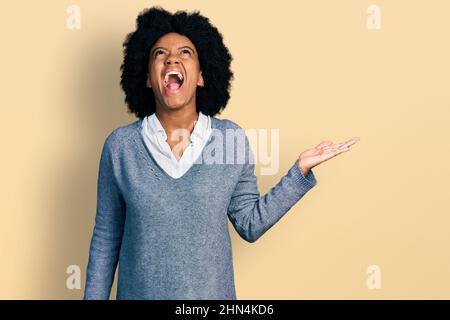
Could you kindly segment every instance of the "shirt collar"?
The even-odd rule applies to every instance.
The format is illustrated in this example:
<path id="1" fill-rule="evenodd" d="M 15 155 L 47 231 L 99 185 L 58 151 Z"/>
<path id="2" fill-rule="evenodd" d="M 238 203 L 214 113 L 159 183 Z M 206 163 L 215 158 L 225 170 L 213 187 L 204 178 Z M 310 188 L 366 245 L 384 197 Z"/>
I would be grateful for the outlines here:
<path id="1" fill-rule="evenodd" d="M 205 115 L 200 111 L 199 112 L 198 118 L 195 123 L 194 128 L 191 134 L 191 139 L 197 139 L 201 140 L 205 139 L 206 134 L 208 126 L 209 117 Z M 148 127 L 152 134 L 160 134 L 166 141 L 167 135 L 162 125 L 156 115 L 156 113 L 154 113 L 148 117 Z"/>
<path id="2" fill-rule="evenodd" d="M 192 133 L 191 136 L 193 139 L 197 138 L 201 140 L 203 140 L 205 137 L 207 126 L 208 117 L 206 116 L 201 112 L 199 112 L 198 120 L 196 122 Z"/>

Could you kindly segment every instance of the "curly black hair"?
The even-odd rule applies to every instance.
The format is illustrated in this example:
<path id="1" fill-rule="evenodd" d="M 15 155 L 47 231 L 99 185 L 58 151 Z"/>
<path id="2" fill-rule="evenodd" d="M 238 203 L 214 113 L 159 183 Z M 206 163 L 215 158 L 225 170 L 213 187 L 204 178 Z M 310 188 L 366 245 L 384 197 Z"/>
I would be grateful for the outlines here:
<path id="1" fill-rule="evenodd" d="M 166 33 L 175 32 L 189 38 L 196 48 L 198 53 L 200 67 L 204 81 L 204 87 L 196 87 L 196 109 L 204 114 L 212 116 L 221 113 L 226 106 L 230 96 L 229 92 L 231 87 L 230 83 L 233 78 L 233 73 L 230 68 L 232 57 L 228 49 L 224 44 L 221 33 L 210 23 L 208 18 L 201 15 L 199 11 L 194 11 L 190 14 L 185 11 L 178 11 L 172 14 L 158 5 L 144 10 L 138 16 L 136 22 L 136 30 L 128 34 L 123 44 L 124 61 L 120 68 L 122 72 L 120 84 L 125 93 L 125 102 L 128 106 L 128 113 L 133 113 L 141 119 L 156 112 L 155 97 L 152 89 L 146 86 L 150 49 L 158 39 Z"/>

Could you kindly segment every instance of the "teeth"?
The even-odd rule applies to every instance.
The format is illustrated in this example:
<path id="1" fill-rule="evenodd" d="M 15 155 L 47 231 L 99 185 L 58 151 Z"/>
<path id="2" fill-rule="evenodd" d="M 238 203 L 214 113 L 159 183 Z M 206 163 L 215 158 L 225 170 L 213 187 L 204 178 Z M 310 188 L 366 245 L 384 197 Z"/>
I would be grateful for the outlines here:
<path id="1" fill-rule="evenodd" d="M 177 71 L 173 70 L 174 71 L 171 71 L 167 73 L 166 74 L 164 80 L 166 82 L 168 82 L 169 76 L 173 74 L 177 75 L 180 80 L 183 81 L 183 77 L 181 73 Z"/>

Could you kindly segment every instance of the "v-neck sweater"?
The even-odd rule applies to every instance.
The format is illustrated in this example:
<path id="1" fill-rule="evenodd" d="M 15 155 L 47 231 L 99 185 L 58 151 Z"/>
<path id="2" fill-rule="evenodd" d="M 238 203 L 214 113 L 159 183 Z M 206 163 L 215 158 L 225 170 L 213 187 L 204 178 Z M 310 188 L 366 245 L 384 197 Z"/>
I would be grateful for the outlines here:
<path id="1" fill-rule="evenodd" d="M 180 160 L 176 158 L 167 141 L 168 137 L 166 132 L 155 113 L 145 117 L 142 122 L 141 133 L 146 144 L 154 159 L 158 164 L 165 171 L 171 176 L 175 178 L 181 177 L 191 167 L 202 151 L 211 132 L 211 120 L 209 115 L 205 115 L 199 110 L 197 120 L 195 121 L 192 133 L 188 134 L 187 130 L 177 130 L 172 133 L 172 137 L 181 137 L 187 140 L 189 135 L 191 141 L 183 151 Z M 182 145 L 180 143 L 176 145 Z"/>
<path id="2" fill-rule="evenodd" d="M 183 299 L 207 299 L 236 300 L 231 240 L 227 223 L 228 219 L 240 237 L 251 243 L 257 240 L 281 218 L 299 200 L 318 183 L 311 169 L 304 177 L 296 160 L 281 180 L 264 195 L 260 195 L 255 174 L 254 156 L 247 137 L 244 132 L 244 148 L 238 143 L 229 144 L 225 138 L 227 130 L 244 131 L 239 125 L 229 119 L 219 119 L 211 116 L 212 132 L 199 158 L 184 175 L 176 179 L 167 174 L 156 162 L 149 151 L 140 133 L 142 118 L 115 129 L 106 137 L 100 157 L 97 193 L 97 208 L 89 251 L 84 299 L 109 299 L 115 273 L 118 266 L 118 282 L 116 299 L 176 300 Z M 216 162 L 200 161 L 215 156 Z M 234 156 L 230 161 L 229 152 Z"/>

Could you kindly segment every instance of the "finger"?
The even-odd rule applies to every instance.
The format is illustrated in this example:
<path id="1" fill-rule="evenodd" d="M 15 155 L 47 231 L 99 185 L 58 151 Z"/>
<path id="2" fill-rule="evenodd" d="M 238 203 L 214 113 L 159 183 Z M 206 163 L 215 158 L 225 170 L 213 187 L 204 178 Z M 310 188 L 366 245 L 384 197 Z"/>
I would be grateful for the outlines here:
<path id="1" fill-rule="evenodd" d="M 360 140 L 359 137 L 354 137 L 356 138 L 353 138 L 349 140 L 342 144 L 342 148 L 350 147 L 350 146 L 354 144 Z"/>
<path id="2" fill-rule="evenodd" d="M 348 147 L 338 150 L 337 154 L 351 150 L 350 149 L 350 147 Z"/>
<path id="3" fill-rule="evenodd" d="M 350 148 L 344 148 L 346 149 L 334 150 L 329 150 L 329 151 L 322 154 L 322 161 L 325 161 L 330 159 L 344 152 L 346 152 L 350 150 Z"/>
<path id="4" fill-rule="evenodd" d="M 346 146 L 339 146 L 341 147 L 331 148 L 330 149 L 325 151 L 327 153 L 333 153 L 338 154 L 342 152 L 344 152 L 350 150 L 350 147 Z"/>
<path id="5" fill-rule="evenodd" d="M 331 148 L 327 148 L 322 150 L 322 154 L 323 156 L 327 156 L 334 153 L 338 151 L 338 149 L 334 147 L 329 147 Z"/>
<path id="6" fill-rule="evenodd" d="M 322 148 L 326 146 L 330 146 L 328 145 L 332 144 L 332 141 L 328 140 L 324 140 L 326 141 L 322 141 L 318 146 L 317 144 L 316 148 Z"/>
<path id="7" fill-rule="evenodd" d="M 329 146 L 323 147 L 322 150 L 325 151 L 330 151 L 337 150 L 344 144 L 342 143 L 338 144 L 336 144 Z"/>

